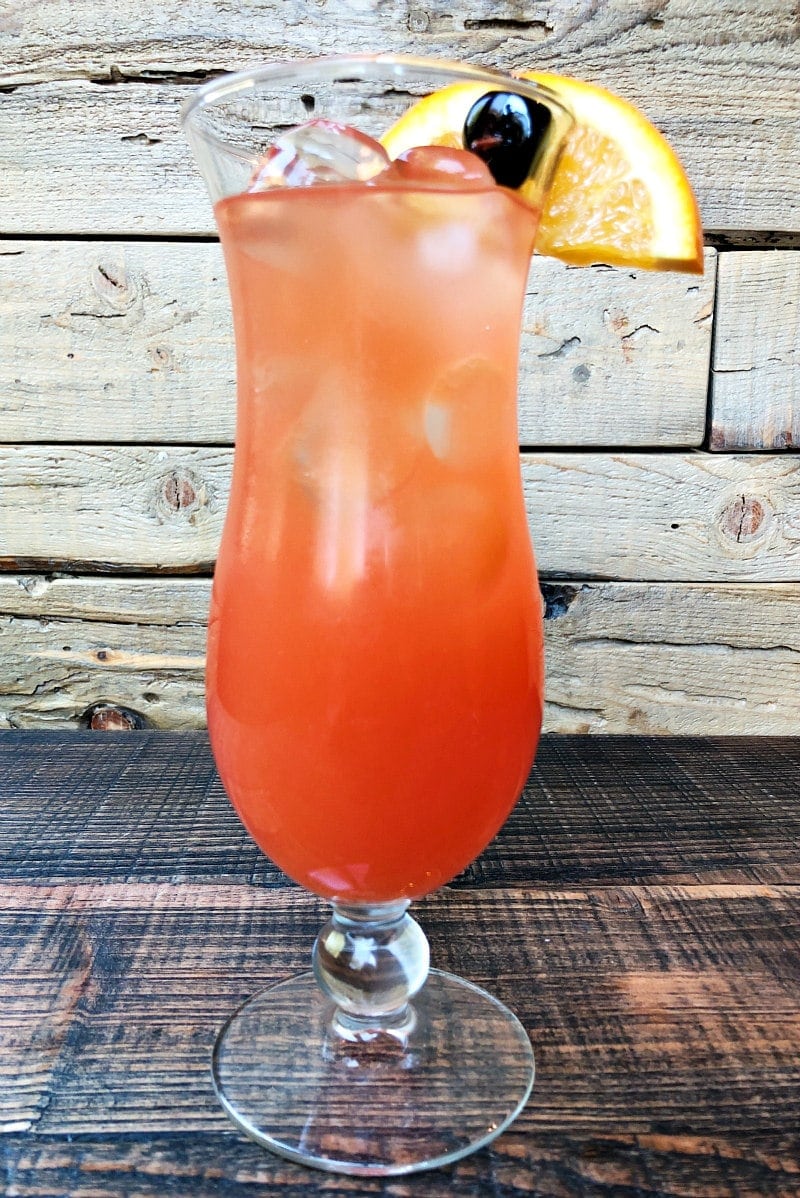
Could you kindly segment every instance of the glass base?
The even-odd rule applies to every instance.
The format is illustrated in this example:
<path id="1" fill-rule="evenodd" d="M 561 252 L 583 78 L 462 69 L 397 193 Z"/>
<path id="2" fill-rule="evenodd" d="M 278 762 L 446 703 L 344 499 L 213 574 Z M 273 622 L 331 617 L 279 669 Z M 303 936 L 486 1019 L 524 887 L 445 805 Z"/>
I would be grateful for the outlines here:
<path id="1" fill-rule="evenodd" d="M 442 1166 L 486 1145 L 504 1131 L 524 1107 L 534 1081 L 534 1056 L 527 1034 L 515 1015 L 488 993 L 450 974 L 432 970 L 422 990 L 414 997 L 410 1017 L 390 1030 L 348 1033 L 333 1029 L 334 1004 L 320 992 L 312 973 L 303 974 L 258 993 L 239 1008 L 223 1027 L 214 1049 L 212 1067 L 215 1090 L 226 1112 L 246 1134 L 281 1156 L 331 1172 L 366 1175 L 402 1174 Z"/>

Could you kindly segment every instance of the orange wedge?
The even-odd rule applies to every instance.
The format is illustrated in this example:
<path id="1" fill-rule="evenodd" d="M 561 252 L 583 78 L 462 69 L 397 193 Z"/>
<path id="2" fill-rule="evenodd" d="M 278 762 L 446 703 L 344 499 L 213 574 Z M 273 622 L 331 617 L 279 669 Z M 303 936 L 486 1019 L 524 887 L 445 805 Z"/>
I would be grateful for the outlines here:
<path id="1" fill-rule="evenodd" d="M 568 134 L 543 209 L 537 240 L 536 251 L 579 266 L 599 262 L 618 266 L 703 273 L 702 231 L 696 199 L 679 160 L 658 130 L 634 106 L 602 88 L 566 77 L 544 72 L 520 72 L 520 77 L 544 85 L 575 116 L 575 124 Z M 462 126 L 471 107 L 488 89 L 481 83 L 455 84 L 429 95 L 410 108 L 381 139 L 391 158 L 416 145 L 435 144 L 462 146 Z M 534 185 L 523 184 L 519 192 L 533 203 L 537 195 Z"/>

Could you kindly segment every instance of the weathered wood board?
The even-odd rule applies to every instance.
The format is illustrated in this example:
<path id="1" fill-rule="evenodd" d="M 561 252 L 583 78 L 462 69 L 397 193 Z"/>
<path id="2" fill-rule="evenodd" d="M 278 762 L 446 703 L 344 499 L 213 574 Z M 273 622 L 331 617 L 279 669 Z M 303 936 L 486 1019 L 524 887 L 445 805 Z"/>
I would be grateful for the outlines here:
<path id="1" fill-rule="evenodd" d="M 798 1139 L 793 1132 L 760 1132 L 696 1135 L 686 1130 L 676 1133 L 587 1135 L 569 1131 L 552 1133 L 535 1130 L 517 1134 L 511 1129 L 488 1151 L 469 1156 L 450 1168 L 425 1174 L 423 1182 L 387 1185 L 380 1179 L 328 1176 L 322 1183 L 310 1177 L 308 1170 L 263 1151 L 258 1145 L 229 1131 L 129 1136 L 109 1139 L 108 1135 L 58 1136 L 15 1134 L 4 1137 L 9 1184 L 25 1195 L 42 1194 L 42 1178 L 46 1178 L 47 1194 L 113 1198 L 133 1189 L 137 1198 L 163 1198 L 169 1188 L 186 1198 L 316 1198 L 322 1186 L 326 1198 L 351 1198 L 355 1196 L 447 1198 L 500 1195 L 504 1198 L 562 1198 L 580 1194 L 593 1198 L 619 1198 L 620 1193 L 674 1195 L 678 1198 L 741 1198 L 796 1198 Z M 91 1191 L 87 1191 L 86 1173 L 104 1179 Z"/>
<path id="2" fill-rule="evenodd" d="M 546 699 L 545 730 L 564 732 L 679 734 L 702 728 L 725 735 L 767 732 L 790 735 L 800 732 L 800 589 L 792 585 L 587 583 L 545 584 Z M 125 579 L 0 576 L 0 727 L 76 726 L 94 704 L 108 703 L 131 709 L 157 728 L 199 728 L 205 724 L 204 694 L 205 632 L 210 590 L 209 579 Z"/>
<path id="3" fill-rule="evenodd" d="M 234 430 L 235 363 L 224 267 L 219 244 L 14 241 L 0 242 L 0 441 L 69 442 L 232 443 Z M 704 437 L 716 253 L 709 250 L 703 279 L 596 268 L 580 271 L 540 257 L 532 265 L 523 323 L 520 387 L 520 439 L 522 444 L 698 446 Z"/>
<path id="4" fill-rule="evenodd" d="M 103 697 L 132 707 L 163 727 L 202 724 L 202 657 L 208 585 L 228 495 L 234 422 L 234 358 L 224 273 L 209 204 L 179 127 L 180 104 L 204 78 L 258 61 L 348 50 L 382 49 L 460 58 L 505 68 L 540 66 L 608 85 L 642 107 L 677 147 L 698 193 L 706 226 L 719 245 L 796 245 L 800 236 L 800 58 L 796 12 L 783 0 L 671 0 L 670 5 L 468 0 L 458 10 L 409 0 L 331 0 L 312 9 L 300 0 L 246 0 L 233 7 L 204 0 L 144 0 L 132 10 L 88 0 L 0 0 L 0 560 L 5 664 L 0 666 L 3 721 L 72 723 Z M 528 512 L 542 574 L 556 589 L 548 629 L 549 727 L 567 730 L 790 731 L 800 708 L 794 642 L 782 632 L 797 622 L 793 585 L 800 581 L 800 475 L 794 459 L 689 450 L 782 450 L 798 444 L 798 252 L 708 252 L 704 279 L 533 263 L 524 318 L 519 431 Z M 33 570 L 29 611 L 14 603 L 18 570 Z M 375 119 L 388 122 L 410 99 L 397 92 Z M 714 332 L 713 393 L 707 410 L 712 327 Z M 47 582 L 52 570 L 74 576 Z"/>
<path id="5" fill-rule="evenodd" d="M 646 734 L 690 734 L 701 728 L 710 735 L 800 734 L 800 589 L 795 585 L 588 583 L 573 585 L 544 584 L 548 614 L 546 621 L 546 729 L 555 732 L 636 732 Z"/>
<path id="6" fill-rule="evenodd" d="M 102 243 L 74 241 L 0 241 L 0 441 L 71 441 L 232 442 L 234 425 L 235 364 L 224 268 L 219 244 Z"/>
<path id="7" fill-rule="evenodd" d="M 564 577 L 643 580 L 790 581 L 800 580 L 800 461 L 787 457 L 669 453 L 553 452 L 521 455 L 529 520 L 542 574 Z M 106 445 L 0 446 L 0 564 L 3 568 L 183 572 L 207 572 L 215 559 L 230 482 L 231 448 Z"/>
<path id="8" fill-rule="evenodd" d="M 675 144 L 697 189 L 707 229 L 800 230 L 800 124 L 798 120 L 796 20 L 785 0 L 765 0 L 756 7 L 732 0 L 632 6 L 536 2 L 521 12 L 519 4 L 473 0 L 455 10 L 395 1 L 377 6 L 335 0 L 311 15 L 304 4 L 246 3 L 233 9 L 200 0 L 159 4 L 147 0 L 120 25 L 118 9 L 84 0 L 26 4 L 8 1 L 0 13 L 1 82 L 12 88 L 0 106 L 0 232 L 209 232 L 211 214 L 178 127 L 179 107 L 194 83 L 210 74 L 268 58 L 298 57 L 327 51 L 391 49 L 462 58 L 504 67 L 540 67 L 578 75 L 616 89 L 642 107 Z"/>
<path id="9" fill-rule="evenodd" d="M 522 467 L 529 521 L 542 573 L 566 578 L 591 576 L 606 579 L 737 581 L 797 581 L 800 577 L 800 461 L 787 457 L 669 453 L 587 454 L 561 453 L 523 454 Z"/>
<path id="10" fill-rule="evenodd" d="M 205 642 L 210 593 L 209 579 L 46 579 L 41 576 L 0 576 L 0 726 L 77 725 L 91 706 L 106 702 L 133 709 L 157 728 L 203 727 L 205 723 L 204 690 Z"/>
<path id="11" fill-rule="evenodd" d="M 679 1132 L 689 1122 L 694 1133 L 796 1130 L 798 1068 L 797 926 L 800 913 L 797 887 L 725 885 L 439 892 L 418 905 L 437 967 L 461 972 L 512 1005 L 540 1053 L 537 1089 L 515 1126 L 515 1135 L 570 1130 L 593 1134 Z M 14 1049 L 14 1086 L 2 1086 L 5 1130 L 74 1135 L 222 1131 L 228 1126 L 211 1087 L 207 1055 L 222 1020 L 250 993 L 307 967 L 309 948 L 324 917 L 321 901 L 292 889 L 264 890 L 244 885 L 129 883 L 0 886 L 3 1022 Z M 465 925 L 482 929 L 480 950 L 470 953 L 456 931 Z M 576 1069 L 573 1056 L 591 1043 L 595 1069 Z M 716 1077 L 715 1103 L 705 1097 L 710 1072 Z"/>
<path id="12" fill-rule="evenodd" d="M 321 14 L 310 12 L 303 0 L 244 0 L 228 8 L 207 0 L 143 0 L 120 21 L 119 14 L 90 0 L 54 0 L 24 4 L 16 0 L 4 0 L 0 15 L 0 32 L 6 52 L 3 76 L 14 84 L 70 77 L 109 77 L 112 65 L 120 75 L 152 77 L 234 68 L 286 54 L 292 57 L 339 53 L 356 49 L 444 55 L 511 68 L 579 58 L 591 66 L 630 77 L 646 92 L 651 61 L 665 59 L 664 74 L 705 72 L 736 58 L 737 44 L 749 44 L 753 72 L 766 74 L 771 62 L 774 71 L 797 37 L 796 12 L 783 0 L 761 0 L 757 8 L 730 0 L 673 0 L 666 8 L 652 3 L 597 6 L 582 0 L 529 0 L 523 5 L 513 0 L 466 0 L 456 9 L 446 5 L 383 0 L 379 7 L 359 0 L 328 0 Z M 686 107 L 698 101 L 687 89 L 676 90 L 675 100 Z M 719 36 L 724 21 L 735 21 L 735 39 Z M 626 48 L 630 62 L 614 58 Z M 699 62 L 686 61 L 687 52 L 694 51 Z"/>
<path id="13" fill-rule="evenodd" d="M 777 450 L 800 447 L 800 252 L 772 252 L 724 253 L 719 262 L 718 299 L 711 395 L 711 448 L 715 450 Z"/>
<path id="14" fill-rule="evenodd" d="M 230 449 L 106 445 L 88 446 L 35 446 L 0 447 L 0 565 L 7 567 L 15 561 L 46 570 L 61 566 L 140 570 L 207 571 L 214 560 L 229 490 L 232 453 Z"/>
<path id="15" fill-rule="evenodd" d="M 451 889 L 638 885 L 763 886 L 800 883 L 800 808 L 796 802 L 800 741 L 796 738 L 719 736 L 714 738 L 544 735 L 539 742 L 535 765 L 500 834 L 462 874 L 448 884 Z M 206 732 L 143 731 L 113 737 L 62 729 L 0 734 L 0 877 L 8 883 L 62 885 L 141 882 L 156 884 L 234 884 L 282 890 L 287 876 L 246 836 L 220 781 Z"/>
<path id="16" fill-rule="evenodd" d="M 520 438 L 522 445 L 543 445 L 700 447 L 705 437 L 707 377 L 714 303 L 716 255 L 707 249 L 704 277 L 615 270 L 606 267 L 568 268 L 553 260 L 537 257 L 532 264 L 523 321 L 520 373 Z"/>
<path id="17" fill-rule="evenodd" d="M 487 985 L 519 1013 L 537 1052 L 537 1087 L 520 1120 L 489 1149 L 417 1181 L 324 1177 L 281 1160 L 233 1132 L 213 1097 L 208 1066 L 209 1047 L 222 1020 L 242 996 L 306 966 L 325 906 L 287 883 L 247 838 L 222 793 L 204 736 L 140 733 L 126 738 L 14 733 L 0 737 L 0 869 L 1 1106 L 6 1190 L 11 1194 L 59 1195 L 218 1198 L 381 1195 L 479 1198 L 483 1195 L 618 1198 L 622 1191 L 654 1195 L 786 1198 L 796 1192 L 798 1137 L 798 922 L 796 840 L 798 814 L 792 800 L 798 760 L 797 741 L 547 737 L 522 801 L 501 833 L 455 885 L 417 904 L 435 963 Z"/>

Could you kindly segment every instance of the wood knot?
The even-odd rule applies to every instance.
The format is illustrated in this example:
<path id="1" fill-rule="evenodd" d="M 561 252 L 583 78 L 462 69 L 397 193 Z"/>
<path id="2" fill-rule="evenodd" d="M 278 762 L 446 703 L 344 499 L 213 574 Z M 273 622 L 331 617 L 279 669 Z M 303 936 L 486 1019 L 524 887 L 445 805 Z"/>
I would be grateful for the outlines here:
<path id="1" fill-rule="evenodd" d="M 161 345 L 157 345 L 150 348 L 150 355 L 153 365 L 151 368 L 151 373 L 170 367 L 172 363 L 172 355 L 170 349 Z"/>
<path id="2" fill-rule="evenodd" d="M 723 534 L 730 539 L 740 543 L 751 541 L 762 535 L 765 530 L 770 509 L 766 500 L 743 494 L 724 507 L 720 517 L 720 527 Z"/>
<path id="3" fill-rule="evenodd" d="M 628 316 L 618 308 L 608 308 L 603 311 L 602 317 L 604 324 L 612 331 L 617 334 L 621 334 L 629 328 L 630 324 Z"/>
<path id="4" fill-rule="evenodd" d="M 167 505 L 177 511 L 191 506 L 196 501 L 196 493 L 191 481 L 188 477 L 175 473 L 167 476 L 164 482 L 163 492 Z"/>
<path id="5" fill-rule="evenodd" d="M 418 7 L 412 7 L 409 11 L 407 21 L 407 27 L 411 32 L 418 33 L 426 32 L 429 28 L 430 24 L 430 18 L 429 14 L 425 9 Z"/>
<path id="6" fill-rule="evenodd" d="M 194 515 L 206 502 L 206 491 L 202 483 L 188 470 L 176 468 L 163 476 L 160 482 L 159 492 L 156 506 L 161 516 L 170 518 L 177 515 L 191 519 Z"/>
<path id="7" fill-rule="evenodd" d="M 111 732 L 140 730 L 148 727 L 148 721 L 139 713 L 132 709 L 116 704 L 105 702 L 99 702 L 92 705 L 84 711 L 80 718 L 81 726 L 93 731 L 107 731 Z"/>
<path id="8" fill-rule="evenodd" d="M 103 302 L 117 313 L 126 313 L 136 301 L 137 291 L 134 283 L 121 263 L 98 262 L 92 270 L 92 285 L 95 292 Z"/>

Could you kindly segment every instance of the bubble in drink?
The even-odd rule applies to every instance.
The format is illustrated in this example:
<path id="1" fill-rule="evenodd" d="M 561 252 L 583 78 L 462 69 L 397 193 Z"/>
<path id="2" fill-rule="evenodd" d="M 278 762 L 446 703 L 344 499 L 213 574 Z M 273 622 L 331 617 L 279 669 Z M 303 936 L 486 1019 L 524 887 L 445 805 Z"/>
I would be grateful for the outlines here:
<path id="1" fill-rule="evenodd" d="M 329 120 L 317 119 L 289 131 L 278 138 L 259 162 L 247 188 L 252 193 L 279 187 L 300 187 L 343 182 L 367 182 L 389 167 L 390 159 L 380 143 L 355 129 Z"/>

